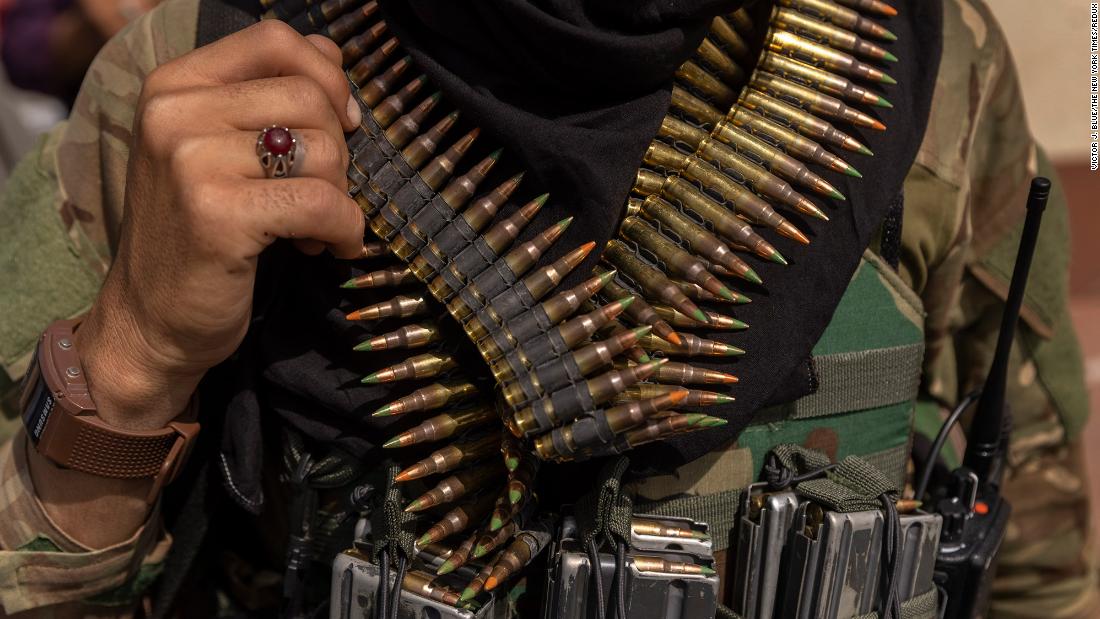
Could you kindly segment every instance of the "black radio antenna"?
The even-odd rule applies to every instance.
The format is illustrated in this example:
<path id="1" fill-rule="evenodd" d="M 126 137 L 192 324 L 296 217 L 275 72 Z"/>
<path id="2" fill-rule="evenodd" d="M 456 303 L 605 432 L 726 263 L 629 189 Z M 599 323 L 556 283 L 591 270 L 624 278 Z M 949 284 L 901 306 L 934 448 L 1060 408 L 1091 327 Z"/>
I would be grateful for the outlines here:
<path id="1" fill-rule="evenodd" d="M 1032 180 L 1026 207 L 1026 217 L 1002 319 L 994 357 L 972 423 L 963 464 L 976 474 L 982 483 L 999 484 L 1004 454 L 1002 442 L 1005 437 L 1005 392 L 1009 358 L 1042 218 L 1050 192 L 1051 181 L 1044 177 L 1037 177 Z"/>

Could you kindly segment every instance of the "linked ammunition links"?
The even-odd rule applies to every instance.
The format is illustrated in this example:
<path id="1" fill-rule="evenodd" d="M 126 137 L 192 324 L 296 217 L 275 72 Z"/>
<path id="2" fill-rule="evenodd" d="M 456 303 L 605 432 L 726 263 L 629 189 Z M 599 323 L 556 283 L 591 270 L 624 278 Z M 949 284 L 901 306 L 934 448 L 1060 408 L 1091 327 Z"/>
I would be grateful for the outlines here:
<path id="1" fill-rule="evenodd" d="M 795 187 L 839 201 L 844 197 L 806 165 L 819 165 L 857 177 L 855 168 L 821 144 L 868 155 L 868 148 L 833 126 L 834 120 L 881 130 L 886 128 L 852 104 L 889 107 L 884 97 L 857 83 L 892 84 L 890 76 L 868 63 L 894 60 L 886 48 L 869 40 L 892 41 L 893 34 L 860 12 L 889 15 L 880 0 L 779 0 L 772 13 L 740 11 L 716 18 L 696 55 L 676 72 L 669 113 L 640 167 L 621 232 L 610 243 L 593 278 L 571 290 L 557 291 L 559 282 L 584 260 L 590 243 L 543 267 L 538 259 L 561 232 L 548 227 L 533 240 L 513 246 L 548 198 L 544 194 L 511 211 L 509 205 L 523 175 L 515 174 L 487 192 L 478 191 L 501 157 L 498 150 L 455 175 L 479 135 L 477 128 L 453 139 L 459 112 L 439 114 L 440 93 L 422 95 L 430 85 L 388 30 L 377 3 L 351 0 L 263 0 L 266 18 L 282 19 L 302 33 L 322 33 L 340 43 L 345 69 L 364 121 L 349 137 L 349 189 L 381 243 L 364 244 L 364 258 L 388 252 L 399 259 L 388 267 L 345 283 L 347 288 L 424 284 L 391 300 L 347 314 L 351 320 L 422 316 L 442 303 L 486 361 L 502 394 L 495 404 L 438 345 L 438 324 L 407 325 L 361 342 L 355 350 L 434 347 L 368 376 L 363 382 L 439 378 L 374 412 L 378 415 L 434 414 L 386 443 L 385 448 L 456 439 L 396 475 L 399 482 L 459 469 L 432 497 L 463 502 L 430 528 L 425 545 L 466 530 L 456 562 L 462 564 L 481 538 L 501 531 L 517 507 L 493 486 L 503 473 L 493 468 L 474 469 L 500 444 L 511 490 L 531 494 L 532 467 L 520 463 L 532 454 L 546 460 L 581 459 L 619 453 L 645 443 L 726 423 L 703 413 L 677 413 L 671 408 L 727 403 L 731 396 L 679 386 L 736 384 L 737 377 L 663 357 L 742 354 L 740 348 L 677 330 L 747 328 L 743 322 L 707 307 L 748 301 L 721 278 L 763 283 L 743 255 L 786 264 L 785 258 L 752 226 L 762 225 L 806 245 L 811 240 L 778 212 L 787 208 L 824 220 L 829 217 Z M 414 575 L 407 590 L 461 606 L 530 559 L 531 540 L 518 528 L 511 548 L 503 538 L 471 582 L 473 593 L 456 597 Z M 758 60 L 751 57 L 757 44 L 765 49 Z M 620 317 L 644 329 L 627 329 Z"/>

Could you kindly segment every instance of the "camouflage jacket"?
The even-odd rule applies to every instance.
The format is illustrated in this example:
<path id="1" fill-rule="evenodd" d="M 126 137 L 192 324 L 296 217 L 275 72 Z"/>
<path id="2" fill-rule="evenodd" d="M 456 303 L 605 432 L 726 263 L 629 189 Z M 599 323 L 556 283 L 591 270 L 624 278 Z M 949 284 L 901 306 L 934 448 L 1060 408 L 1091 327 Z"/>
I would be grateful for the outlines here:
<path id="1" fill-rule="evenodd" d="M 117 246 L 133 113 L 143 79 L 155 66 L 189 51 L 194 46 L 198 0 L 170 0 L 126 29 L 106 46 L 89 71 L 70 119 L 47 134 L 13 174 L 0 207 L 0 260 L 7 278 L 0 292 L 0 388 L 5 416 L 1 421 L 0 474 L 0 616 L 130 616 L 140 607 L 141 592 L 154 578 L 171 542 L 155 517 L 132 539 L 109 549 L 92 550 L 81 546 L 51 523 L 36 498 L 25 464 L 26 438 L 18 428 L 17 385 L 39 333 L 51 320 L 79 315 L 91 305 Z M 1028 181 L 1036 173 L 1052 176 L 1052 170 L 1028 132 L 1015 71 L 1004 38 L 988 8 L 978 0 L 944 0 L 944 48 L 928 130 L 904 186 L 905 204 L 899 275 L 923 302 L 926 350 L 917 424 L 934 430 L 944 412 L 983 377 L 990 360 L 1019 233 Z M 1002 617 L 1087 617 L 1097 608 L 1096 568 L 1088 541 L 1088 505 L 1078 436 L 1088 414 L 1080 358 L 1067 310 L 1068 219 L 1063 196 L 1055 190 L 1047 214 L 1015 348 L 1009 396 L 1016 416 L 1007 493 L 1015 508 L 998 575 L 996 611 Z"/>

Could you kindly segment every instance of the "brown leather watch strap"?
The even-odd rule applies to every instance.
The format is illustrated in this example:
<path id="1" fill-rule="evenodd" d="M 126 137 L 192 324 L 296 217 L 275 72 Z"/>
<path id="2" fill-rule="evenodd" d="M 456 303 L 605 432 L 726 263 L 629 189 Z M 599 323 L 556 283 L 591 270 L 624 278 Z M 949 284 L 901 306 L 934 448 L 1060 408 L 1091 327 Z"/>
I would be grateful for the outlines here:
<path id="1" fill-rule="evenodd" d="M 195 399 L 185 415 L 161 429 L 146 431 L 123 430 L 106 424 L 97 415 L 72 337 L 76 321 L 59 321 L 52 324 L 43 335 L 24 388 L 23 405 L 25 427 L 38 452 L 61 466 L 99 476 L 117 478 L 155 478 L 149 499 L 154 500 L 161 488 L 178 474 L 198 433 L 197 408 Z"/>

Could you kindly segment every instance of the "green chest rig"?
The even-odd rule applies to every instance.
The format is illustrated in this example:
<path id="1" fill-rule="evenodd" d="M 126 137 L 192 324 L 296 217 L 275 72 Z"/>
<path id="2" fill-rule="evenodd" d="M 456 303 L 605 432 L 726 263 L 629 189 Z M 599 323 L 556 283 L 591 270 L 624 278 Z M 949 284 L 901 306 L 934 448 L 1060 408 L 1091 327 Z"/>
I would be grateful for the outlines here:
<path id="1" fill-rule="evenodd" d="M 727 286 L 730 278 L 762 283 L 745 256 L 787 263 L 766 238 L 776 233 L 808 245 L 809 239 L 780 213 L 786 209 L 823 220 L 829 217 L 805 194 L 839 202 L 845 197 L 811 169 L 818 165 L 859 178 L 858 170 L 836 153 L 872 154 L 833 123 L 886 130 L 859 107 L 891 105 L 871 87 L 895 82 L 875 64 L 896 59 L 872 40 L 894 40 L 894 35 L 866 15 L 890 16 L 897 12 L 878 0 L 778 0 L 774 7 L 762 2 L 715 19 L 697 54 L 676 71 L 669 112 L 643 159 L 618 237 L 610 242 L 591 278 L 568 290 L 558 285 L 594 248 L 586 243 L 545 266 L 539 261 L 572 220 L 562 220 L 520 244 L 515 241 L 549 197 L 542 195 L 509 209 L 524 174 L 514 174 L 486 192 L 481 186 L 502 158 L 499 149 L 457 173 L 481 133 L 476 127 L 457 137 L 458 111 L 448 111 L 381 20 L 377 3 L 357 0 L 278 0 L 266 4 L 266 17 L 286 20 L 301 32 L 322 33 L 341 44 L 345 71 L 364 112 L 362 126 L 348 138 L 350 192 L 367 216 L 372 239 L 364 244 L 362 257 L 388 261 L 383 267 L 344 283 L 345 288 L 412 287 L 392 299 L 347 314 L 348 320 L 411 319 L 407 325 L 355 345 L 361 351 L 408 349 L 409 358 L 366 376 L 364 383 L 437 379 L 378 409 L 374 415 L 412 415 L 423 422 L 387 441 L 387 449 L 438 442 L 443 446 L 395 474 L 397 485 L 435 475 L 444 477 L 404 508 L 413 514 L 438 505 L 453 508 L 417 527 L 419 551 L 445 558 L 440 575 L 475 560 L 485 567 L 460 596 L 421 575 L 423 593 L 457 605 L 517 574 L 549 539 L 532 522 L 534 481 L 541 461 L 579 460 L 618 453 L 655 440 L 724 424 L 725 420 L 701 413 L 679 414 L 674 408 L 730 402 L 735 375 L 690 365 L 691 357 L 744 355 L 740 348 L 696 335 L 691 331 L 748 328 L 729 313 L 750 299 Z M 456 320 L 488 365 L 498 389 L 486 394 L 454 357 L 438 349 L 441 320 Z M 426 319 L 441 304 L 447 314 Z M 731 308 L 717 312 L 698 305 Z"/>

